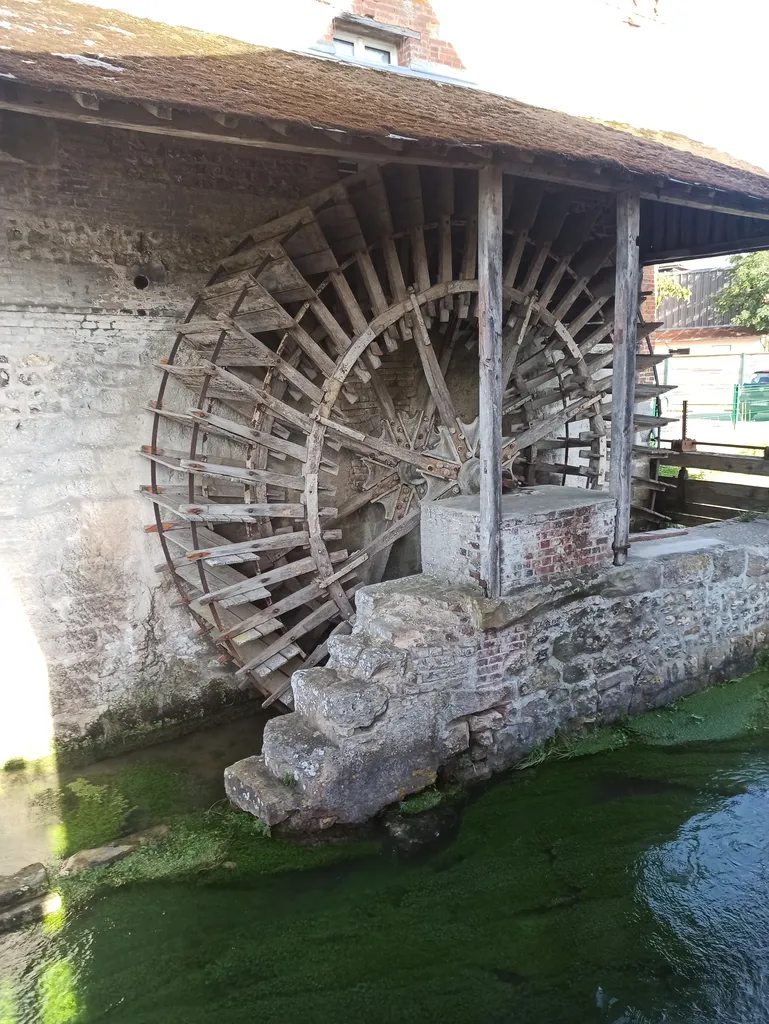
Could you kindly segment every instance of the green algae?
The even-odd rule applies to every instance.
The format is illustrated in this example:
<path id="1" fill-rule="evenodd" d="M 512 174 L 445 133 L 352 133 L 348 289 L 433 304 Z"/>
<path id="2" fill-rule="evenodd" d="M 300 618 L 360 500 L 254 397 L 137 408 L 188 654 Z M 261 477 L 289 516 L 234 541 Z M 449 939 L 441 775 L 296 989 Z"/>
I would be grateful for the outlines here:
<path id="1" fill-rule="evenodd" d="M 689 969 L 689 958 L 674 934 L 635 902 L 632 879 L 649 843 L 673 838 L 683 821 L 707 802 L 676 786 L 654 802 L 634 794 L 611 800 L 602 799 L 599 787 L 614 754 L 553 763 L 493 785 L 469 802 L 457 840 L 422 862 L 401 862 L 378 854 L 375 843 L 307 848 L 238 833 L 215 853 L 239 861 L 237 872 L 220 867 L 194 873 L 176 868 L 147 883 L 147 866 L 168 856 L 163 847 L 139 852 L 142 869 L 130 870 L 130 859 L 93 876 L 123 880 L 70 919 L 62 934 L 62 950 L 81 947 L 84 935 L 92 937 L 78 976 L 87 1021 L 140 1022 L 278 1021 L 442 1021 L 509 1020 L 521 1022 L 596 1021 L 595 994 L 599 986 L 622 999 L 622 1006 L 654 1001 L 659 980 L 670 975 L 669 958 Z M 221 825 L 197 819 L 175 840 L 178 853 Z M 221 812 L 222 817 L 248 823 L 248 816 Z M 196 870 L 205 858 L 191 857 Z"/>
<path id="2" fill-rule="evenodd" d="M 408 796 L 397 805 L 397 813 L 408 817 L 418 815 L 431 810 L 443 804 L 456 803 L 462 800 L 464 793 L 463 787 L 453 781 L 439 786 L 431 786 Z"/>
<path id="3" fill-rule="evenodd" d="M 617 727 L 554 740 L 544 761 L 474 791 L 464 806 L 459 833 L 418 860 L 402 860 L 375 841 L 303 846 L 270 835 L 258 820 L 225 806 L 201 807 L 207 788 L 190 773 L 150 763 L 98 779 L 134 807 L 125 824 L 168 822 L 169 836 L 111 867 L 59 881 L 65 908 L 63 924 L 46 953 L 46 964 L 66 961 L 71 967 L 63 998 L 79 1024 L 109 1019 L 112 1024 L 184 1024 L 305 1021 L 320 1024 L 365 1018 L 372 1023 L 514 1021 L 518 1023 L 763 1020 L 759 1011 L 739 1017 L 710 1012 L 709 976 L 721 978 L 726 967 L 694 928 L 688 906 L 678 918 L 658 894 L 692 892 L 705 868 L 688 863 L 706 847 L 700 832 L 751 791 L 769 792 L 769 735 L 765 728 L 766 672 L 683 700 L 673 708 Z M 759 802 L 728 822 L 726 836 L 737 835 L 734 849 L 716 835 L 712 859 L 733 866 L 734 879 L 720 880 L 726 906 L 740 905 L 740 857 L 765 843 L 769 814 Z M 761 953 L 754 941 L 768 919 L 741 932 L 738 917 L 728 915 L 737 964 Z M 27 996 L 19 1024 L 40 1020 L 40 986 Z M 703 919 L 714 928 L 713 892 L 705 886 Z M 412 798 L 432 803 L 442 791 L 434 788 Z M 709 733 L 700 726 L 708 714 L 715 718 Z M 681 857 L 664 860 L 682 842 Z"/>
<path id="4" fill-rule="evenodd" d="M 439 789 L 430 787 L 414 794 L 401 801 L 398 807 L 400 813 L 408 816 L 417 815 L 438 806 L 443 800 L 443 794 Z"/>
<path id="5" fill-rule="evenodd" d="M 80 778 L 68 784 L 60 793 L 60 821 L 53 829 L 53 844 L 56 855 L 64 857 L 81 850 L 103 846 L 115 840 L 123 831 L 132 808 L 125 796 L 112 787 L 95 785 L 84 778 Z"/>
<path id="6" fill-rule="evenodd" d="M 320 845 L 303 845 L 270 837 L 270 829 L 258 819 L 226 806 L 182 815 L 170 824 L 168 835 L 159 842 L 143 846 L 123 860 L 106 869 L 93 869 L 74 876 L 57 878 L 57 887 L 67 907 L 81 907 L 96 896 L 109 891 L 140 883 L 179 882 L 212 885 L 231 883 L 239 879 L 304 871 L 368 857 L 379 850 L 378 844 L 361 842 Z"/>
<path id="7" fill-rule="evenodd" d="M 634 740 L 649 745 L 672 746 L 691 743 L 715 742 L 733 739 L 769 727 L 769 673 L 764 668 L 741 679 L 710 688 L 679 701 L 667 707 L 630 720 L 626 726 Z"/>
<path id="8" fill-rule="evenodd" d="M 549 760 L 568 760 L 616 750 L 626 745 L 629 740 L 628 733 L 624 728 L 614 727 L 606 727 L 600 728 L 592 727 L 583 731 L 570 734 L 557 734 L 533 748 L 529 755 L 515 766 L 515 770 L 522 770 L 542 764 Z"/>

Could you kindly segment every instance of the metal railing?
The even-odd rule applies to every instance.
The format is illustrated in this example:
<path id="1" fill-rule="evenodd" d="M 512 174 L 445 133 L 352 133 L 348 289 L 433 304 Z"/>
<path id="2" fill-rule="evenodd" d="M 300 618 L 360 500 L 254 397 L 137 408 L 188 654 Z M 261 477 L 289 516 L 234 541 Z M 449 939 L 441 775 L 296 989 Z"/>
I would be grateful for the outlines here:
<path id="1" fill-rule="evenodd" d="M 747 385 L 735 385 L 732 406 L 732 422 L 735 426 L 738 422 L 750 422 L 769 421 L 769 385 L 749 384 Z"/>

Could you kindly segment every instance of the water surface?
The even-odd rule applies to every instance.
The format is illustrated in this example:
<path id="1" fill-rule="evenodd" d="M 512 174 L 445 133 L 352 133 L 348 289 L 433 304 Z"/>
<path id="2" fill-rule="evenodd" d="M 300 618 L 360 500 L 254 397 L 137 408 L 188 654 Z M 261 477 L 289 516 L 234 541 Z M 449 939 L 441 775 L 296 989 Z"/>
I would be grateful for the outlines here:
<path id="1" fill-rule="evenodd" d="M 115 1024 L 197 1024 L 201 1022 L 439 1022 L 512 1021 L 522 1024 L 637 1022 L 759 1024 L 769 1020 L 769 736 L 748 712 L 714 740 L 711 718 L 693 704 L 678 735 L 665 717 L 652 718 L 640 741 L 612 751 L 508 774 L 460 806 L 442 805 L 427 822 L 440 836 L 408 856 L 387 838 L 342 847 L 296 848 L 227 827 L 213 847 L 195 831 L 202 818 L 189 817 L 168 869 L 156 851 L 153 882 L 126 872 L 123 884 L 100 891 L 64 891 L 66 912 L 58 921 L 0 940 L 0 1024 L 60 1024 L 105 1021 Z M 187 760 L 182 771 L 189 777 L 196 767 Z"/>

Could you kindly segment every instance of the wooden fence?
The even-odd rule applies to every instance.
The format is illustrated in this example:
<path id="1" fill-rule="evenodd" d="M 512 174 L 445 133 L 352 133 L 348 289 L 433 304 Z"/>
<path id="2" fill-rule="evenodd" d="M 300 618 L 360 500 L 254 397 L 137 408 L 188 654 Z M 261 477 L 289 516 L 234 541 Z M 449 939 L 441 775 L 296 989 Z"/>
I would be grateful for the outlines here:
<path id="1" fill-rule="evenodd" d="M 658 495 L 657 510 L 674 522 L 691 525 L 734 518 L 743 513 L 769 513 L 769 486 L 695 479 L 689 476 L 690 472 L 698 470 L 714 470 L 763 478 L 769 477 L 769 458 L 696 451 L 683 453 L 669 452 L 664 465 L 679 467 L 678 478 L 662 477 L 666 490 Z"/>

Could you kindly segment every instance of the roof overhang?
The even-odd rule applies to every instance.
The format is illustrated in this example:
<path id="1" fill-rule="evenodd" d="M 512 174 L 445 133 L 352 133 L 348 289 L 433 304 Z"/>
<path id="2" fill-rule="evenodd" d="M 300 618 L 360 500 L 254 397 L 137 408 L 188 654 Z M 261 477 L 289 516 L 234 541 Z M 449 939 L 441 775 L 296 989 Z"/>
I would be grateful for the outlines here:
<path id="1" fill-rule="evenodd" d="M 730 191 L 639 173 L 615 163 L 556 155 L 508 146 L 468 145 L 449 140 L 444 142 L 391 135 L 366 135 L 320 126 L 230 114 L 203 107 L 176 106 L 150 101 L 125 101 L 90 91 L 66 90 L 0 80 L 0 110 L 148 133 L 277 151 L 331 156 L 338 159 L 376 163 L 406 163 L 476 169 L 494 162 L 509 174 L 605 192 L 637 191 L 644 200 L 769 221 L 769 200 L 738 191 Z"/>

